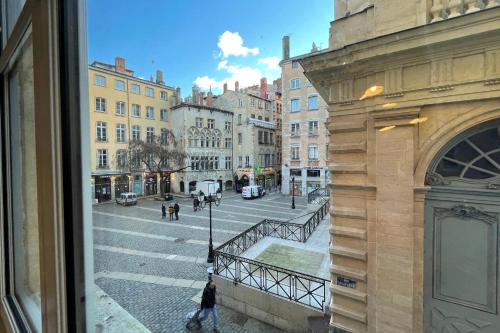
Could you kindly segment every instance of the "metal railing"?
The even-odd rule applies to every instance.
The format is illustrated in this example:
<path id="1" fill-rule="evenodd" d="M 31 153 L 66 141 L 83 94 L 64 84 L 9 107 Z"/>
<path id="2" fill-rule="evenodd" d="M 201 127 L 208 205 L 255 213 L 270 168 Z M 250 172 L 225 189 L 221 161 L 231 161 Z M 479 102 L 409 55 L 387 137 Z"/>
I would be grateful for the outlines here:
<path id="1" fill-rule="evenodd" d="M 214 274 L 230 279 L 237 283 L 241 283 L 292 301 L 324 311 L 328 281 L 324 279 L 279 267 L 270 265 L 262 262 L 241 257 L 240 255 L 264 237 L 272 237 L 301 242 L 305 242 L 328 212 L 329 202 L 327 201 L 303 224 L 284 221 L 265 219 L 218 247 L 214 252 L 215 261 Z"/>
<path id="2" fill-rule="evenodd" d="M 317 188 L 308 193 L 307 198 L 308 196 L 308 203 L 322 204 L 323 203 L 328 200 L 330 193 L 328 186 L 327 188 Z"/>

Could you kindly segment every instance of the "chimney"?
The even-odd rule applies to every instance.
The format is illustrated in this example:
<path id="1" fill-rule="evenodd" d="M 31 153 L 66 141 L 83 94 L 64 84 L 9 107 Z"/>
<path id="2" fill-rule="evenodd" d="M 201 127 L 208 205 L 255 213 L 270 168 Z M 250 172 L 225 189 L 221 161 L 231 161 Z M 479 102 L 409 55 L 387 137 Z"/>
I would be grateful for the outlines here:
<path id="1" fill-rule="evenodd" d="M 264 78 L 261 78 L 260 83 L 260 97 L 267 99 L 267 80 L 264 76 Z"/>
<path id="2" fill-rule="evenodd" d="M 228 89 L 228 87 L 227 82 L 223 84 L 223 92 L 226 93 Z"/>
<path id="3" fill-rule="evenodd" d="M 121 57 L 116 57 L 115 60 L 115 71 L 121 73 L 126 73 L 125 66 L 125 58 Z"/>
<path id="4" fill-rule="evenodd" d="M 206 105 L 210 107 L 213 106 L 213 95 L 211 91 L 212 90 L 210 90 L 207 95 L 207 101 Z"/>
<path id="5" fill-rule="evenodd" d="M 239 90 L 239 83 L 237 80 L 235 83 L 235 91 L 238 92 Z"/>
<path id="6" fill-rule="evenodd" d="M 156 73 L 156 83 L 162 85 L 166 84 L 165 83 L 163 77 L 163 72 L 161 70 L 157 70 Z"/>
<path id="7" fill-rule="evenodd" d="M 283 55 L 283 60 L 288 60 L 290 57 L 290 37 L 288 36 L 284 36 L 282 40 Z"/>

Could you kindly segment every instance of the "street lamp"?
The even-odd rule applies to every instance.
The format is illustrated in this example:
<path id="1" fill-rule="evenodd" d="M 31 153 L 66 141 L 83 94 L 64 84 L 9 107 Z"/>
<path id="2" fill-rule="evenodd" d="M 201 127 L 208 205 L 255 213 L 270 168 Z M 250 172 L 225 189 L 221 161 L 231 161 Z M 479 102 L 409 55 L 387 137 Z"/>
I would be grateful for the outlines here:
<path id="1" fill-rule="evenodd" d="M 207 260 L 207 263 L 213 263 L 214 259 L 213 247 L 212 236 L 212 212 L 211 210 L 214 199 L 218 200 L 220 202 L 222 195 L 220 188 L 217 192 L 214 198 L 213 191 L 210 191 L 210 185 L 214 185 L 212 184 L 208 184 L 208 186 L 209 194 L 207 198 L 209 203 L 209 228 L 210 232 L 209 241 L 209 248 Z M 201 199 L 205 199 L 203 194 L 201 193 L 199 197 L 201 203 Z"/>
<path id="2" fill-rule="evenodd" d="M 294 177 L 292 177 L 292 203 L 291 208 L 294 209 L 295 209 L 294 191 Z"/>

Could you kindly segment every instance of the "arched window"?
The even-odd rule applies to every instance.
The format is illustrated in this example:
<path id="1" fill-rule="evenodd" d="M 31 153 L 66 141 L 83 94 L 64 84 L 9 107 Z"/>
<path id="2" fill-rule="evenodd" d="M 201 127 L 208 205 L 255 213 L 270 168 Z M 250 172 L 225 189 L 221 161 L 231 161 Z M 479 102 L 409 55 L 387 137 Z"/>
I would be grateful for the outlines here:
<path id="1" fill-rule="evenodd" d="M 191 127 L 188 132 L 188 146 L 191 147 L 197 147 L 198 145 L 198 140 L 199 132 L 195 127 Z"/>

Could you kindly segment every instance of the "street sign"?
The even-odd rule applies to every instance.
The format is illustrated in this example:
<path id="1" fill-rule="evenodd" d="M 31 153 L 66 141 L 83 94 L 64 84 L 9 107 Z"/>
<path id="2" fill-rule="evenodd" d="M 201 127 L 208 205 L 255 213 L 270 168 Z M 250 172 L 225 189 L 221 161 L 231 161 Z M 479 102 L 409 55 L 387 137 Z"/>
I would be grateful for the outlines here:
<path id="1" fill-rule="evenodd" d="M 348 278 L 338 276 L 337 279 L 337 285 L 354 289 L 356 289 L 356 281 Z"/>

